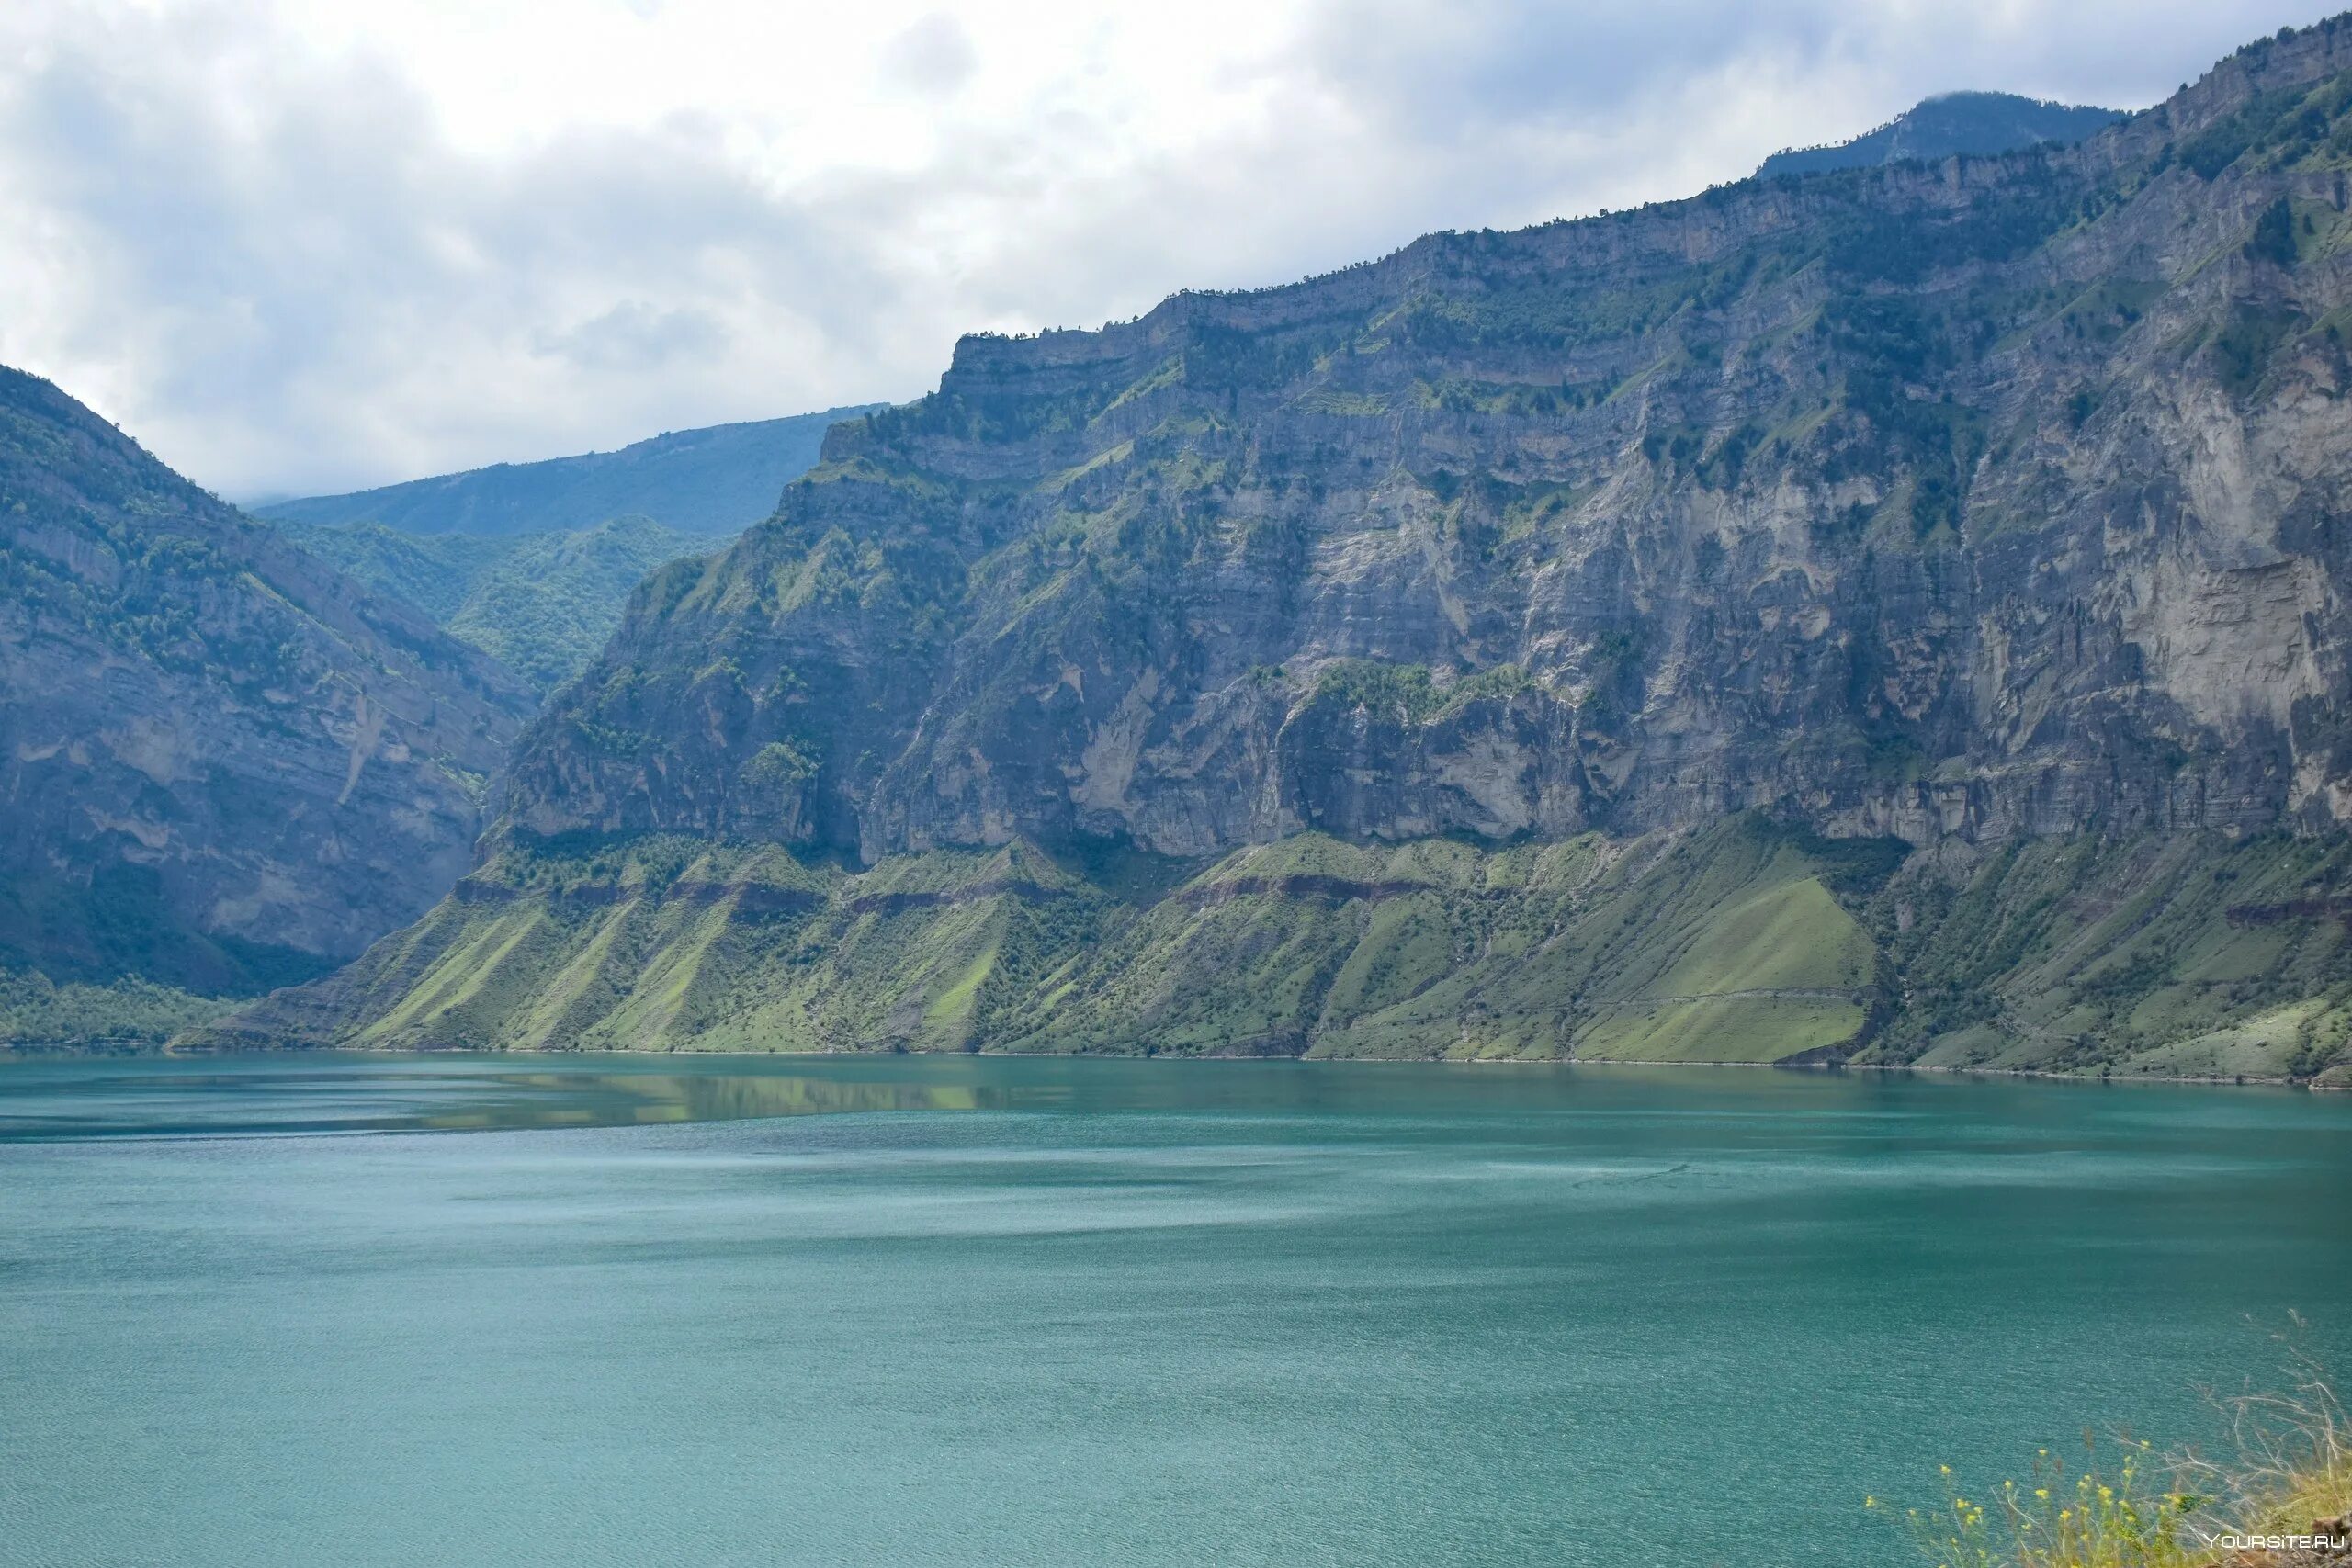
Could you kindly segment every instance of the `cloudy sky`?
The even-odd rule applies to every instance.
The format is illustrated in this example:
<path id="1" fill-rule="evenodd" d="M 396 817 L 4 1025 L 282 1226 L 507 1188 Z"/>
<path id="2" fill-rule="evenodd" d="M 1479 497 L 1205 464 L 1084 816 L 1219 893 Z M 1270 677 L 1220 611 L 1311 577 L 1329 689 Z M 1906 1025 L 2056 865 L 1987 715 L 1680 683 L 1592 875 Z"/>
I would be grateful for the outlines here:
<path id="1" fill-rule="evenodd" d="M 1174 0 L 1161 4 L 840 0 L 6 0 L 0 20 L 0 360 L 51 377 L 195 479 L 240 500 L 342 489 L 496 461 L 608 447 L 664 430 L 918 394 L 933 386 L 959 332 L 1091 324 L 1136 313 L 1178 287 L 1262 286 L 1383 253 L 1431 228 L 1507 226 L 1680 195 L 1745 173 L 1774 148 L 1850 136 L 1935 90 L 1985 86 L 2132 108 L 2155 100 L 2243 41 L 2324 12 L 2265 0 Z"/>

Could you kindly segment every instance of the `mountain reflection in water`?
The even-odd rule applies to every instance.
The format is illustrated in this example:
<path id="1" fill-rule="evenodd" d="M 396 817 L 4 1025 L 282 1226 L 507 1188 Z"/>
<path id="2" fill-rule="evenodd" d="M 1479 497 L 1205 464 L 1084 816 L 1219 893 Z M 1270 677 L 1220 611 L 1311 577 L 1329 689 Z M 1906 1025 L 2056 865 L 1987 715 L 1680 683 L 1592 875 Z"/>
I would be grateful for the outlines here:
<path id="1" fill-rule="evenodd" d="M 325 1059 L 130 1057 L 102 1064 L 63 1059 L 6 1062 L 6 1093 L 0 1096 L 0 1142 L 59 1138 L 310 1133 L 459 1132 L 618 1126 L 865 1112 L 928 1112 L 1014 1108 L 1014 1100 L 1052 1102 L 1058 1095 L 984 1084 L 944 1062 L 913 1072 L 890 1057 L 852 1064 L 830 1057 L 796 1071 L 794 1059 L 707 1059 L 675 1066 L 630 1058 L 542 1065 L 489 1056 L 337 1056 Z"/>

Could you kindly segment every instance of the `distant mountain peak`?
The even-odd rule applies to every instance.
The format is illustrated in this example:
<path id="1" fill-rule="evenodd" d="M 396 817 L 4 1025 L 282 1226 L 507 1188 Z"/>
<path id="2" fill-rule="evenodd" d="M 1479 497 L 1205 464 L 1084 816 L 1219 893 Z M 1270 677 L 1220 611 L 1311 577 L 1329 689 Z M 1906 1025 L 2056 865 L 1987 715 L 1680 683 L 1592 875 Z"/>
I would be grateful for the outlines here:
<path id="1" fill-rule="evenodd" d="M 498 464 L 344 494 L 283 500 L 250 507 L 254 513 L 272 521 L 322 526 L 372 521 L 405 533 L 503 537 L 588 528 L 617 515 L 642 514 L 685 533 L 730 536 L 770 513 L 785 483 L 815 463 L 824 433 L 835 422 L 860 417 L 884 405 L 854 405 L 786 418 L 669 432 L 613 450 L 534 461 Z"/>
<path id="2" fill-rule="evenodd" d="M 2122 111 L 2041 100 L 2008 93 L 1962 90 L 1937 94 L 1860 136 L 1833 144 L 1781 151 L 1766 159 L 1756 172 L 1760 178 L 1912 160 L 1936 160 L 1960 153 L 1991 155 L 2044 142 L 2078 142 L 2126 117 Z"/>

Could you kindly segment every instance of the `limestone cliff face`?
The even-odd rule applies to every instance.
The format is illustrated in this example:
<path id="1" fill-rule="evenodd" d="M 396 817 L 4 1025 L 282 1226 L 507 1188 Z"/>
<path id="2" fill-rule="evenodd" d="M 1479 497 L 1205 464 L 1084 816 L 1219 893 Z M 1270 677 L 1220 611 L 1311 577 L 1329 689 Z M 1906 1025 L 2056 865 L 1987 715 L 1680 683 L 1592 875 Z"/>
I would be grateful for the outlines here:
<path id="1" fill-rule="evenodd" d="M 209 993 L 243 990 L 345 958 L 426 909 L 467 869 L 492 775 L 531 702 L 521 683 L 404 607 L 379 598 L 176 476 L 45 380 L 0 370 L 0 963 L 79 981 L 140 976 Z"/>
<path id="2" fill-rule="evenodd" d="M 2070 148 L 1747 182 L 1675 205 L 1508 234 L 1432 235 L 1378 263 L 1255 295 L 1186 295 L 1103 332 L 966 340 L 933 396 L 834 428 L 823 461 L 729 552 L 656 572 L 596 664 L 557 696 L 515 748 L 503 812 L 455 894 L 332 976 L 244 1006 L 182 1043 L 696 1049 L 969 1049 L 1912 1063 L 2338 1079 L 2352 1072 L 2352 737 L 2346 727 L 2352 441 L 2352 24 L 2334 23 L 2244 51 L 2169 103 Z"/>
<path id="3" fill-rule="evenodd" d="M 2352 815 L 2352 730 L 2346 730 L 2352 327 L 2352 26 L 2331 24 L 2244 51 L 2173 100 L 2075 147 L 1744 183 L 1671 205 L 1511 233 L 1436 234 L 1375 264 L 1255 295 L 1186 295 L 1105 331 L 964 341 L 935 395 L 834 429 L 823 462 L 729 554 L 657 576 L 603 660 L 532 729 L 514 765 L 509 836 L 659 830 L 764 840 L 857 856 L 1085 835 L 1196 857 L 1315 829 L 1358 840 L 1643 833 L 1764 807 L 1831 834 L 1981 844 L 2066 832 L 2335 826 Z"/>

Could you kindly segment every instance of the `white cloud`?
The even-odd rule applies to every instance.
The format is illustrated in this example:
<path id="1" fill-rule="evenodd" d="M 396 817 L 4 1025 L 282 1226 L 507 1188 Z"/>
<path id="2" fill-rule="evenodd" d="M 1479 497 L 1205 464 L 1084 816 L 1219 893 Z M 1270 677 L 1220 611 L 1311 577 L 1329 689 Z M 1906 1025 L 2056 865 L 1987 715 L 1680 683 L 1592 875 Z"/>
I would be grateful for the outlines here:
<path id="1" fill-rule="evenodd" d="M 970 39 L 960 23 L 951 16 L 935 13 L 916 21 L 889 42 L 884 53 L 885 74 L 925 98 L 944 98 L 956 93 L 970 79 L 978 67 L 978 57 Z"/>
<path id="2" fill-rule="evenodd" d="M 1641 7 L 1469 0 L 1196 0 L 1181 6 L 879 0 L 854 7 L 733 0 L 391 0 L 359 7 L 330 0 L 17 0 L 0 18 L 0 359 L 54 377 L 192 476 L 234 495 L 335 489 L 497 460 L 616 445 L 660 430 L 922 392 L 963 330 L 1088 324 L 1136 313 L 1176 288 L 1263 285 L 1383 253 L 1433 227 L 1505 226 L 1682 194 L 1745 172 L 1773 148 L 1853 134 L 1934 90 L 1981 85 L 2130 107 L 2154 100 L 2238 43 L 2314 13 L 2259 0 L 1651 1 Z"/>

